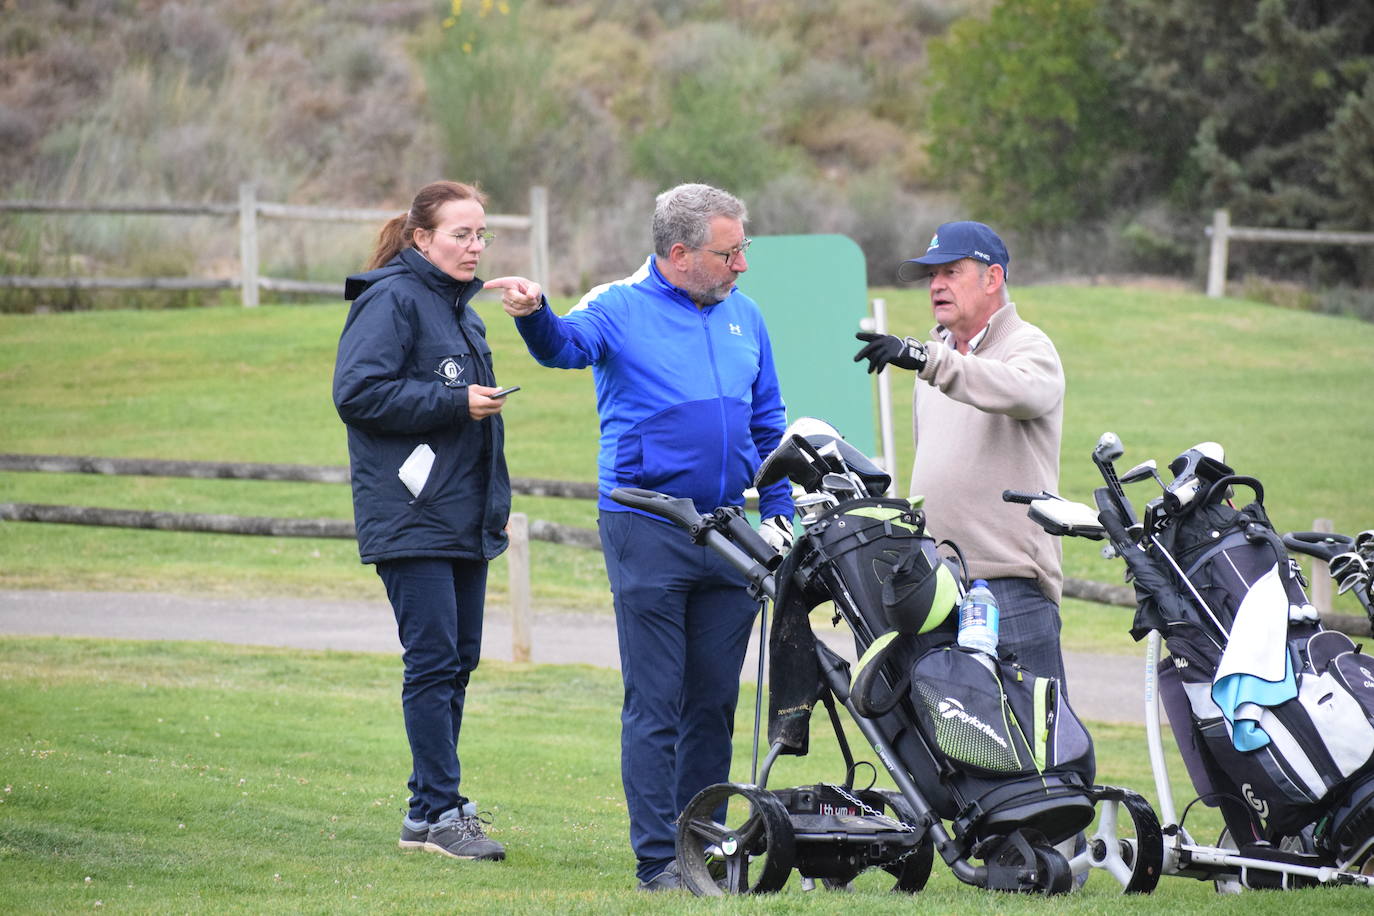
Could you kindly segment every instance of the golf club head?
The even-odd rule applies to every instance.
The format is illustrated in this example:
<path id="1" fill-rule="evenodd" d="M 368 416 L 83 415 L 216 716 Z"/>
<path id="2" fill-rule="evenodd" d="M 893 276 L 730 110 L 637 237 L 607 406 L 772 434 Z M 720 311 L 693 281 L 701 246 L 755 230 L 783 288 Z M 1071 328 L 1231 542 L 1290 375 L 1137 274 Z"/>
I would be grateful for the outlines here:
<path id="1" fill-rule="evenodd" d="M 1159 480 L 1156 459 L 1148 459 L 1134 467 L 1119 477 L 1123 484 L 1134 483 L 1152 477 Z"/>
<path id="2" fill-rule="evenodd" d="M 1206 462 L 1210 462 L 1214 465 L 1224 465 L 1224 448 L 1216 442 L 1209 441 L 1200 443 L 1178 455 L 1169 465 L 1169 469 L 1174 475 L 1176 479 L 1198 473 L 1199 467 L 1206 467 Z"/>
<path id="3" fill-rule="evenodd" d="M 1211 441 L 1200 443 L 1177 456 L 1169 465 L 1169 469 L 1174 475 L 1174 480 L 1165 487 L 1165 505 L 1170 512 L 1177 512 L 1187 505 L 1207 486 L 1232 473 L 1232 469 L 1223 463 L 1224 449 L 1217 443 Z"/>
<path id="4" fill-rule="evenodd" d="M 1361 532 L 1355 536 L 1354 541 L 1356 548 L 1360 555 L 1370 562 L 1374 562 L 1374 529 L 1368 529 Z"/>
<path id="5" fill-rule="evenodd" d="M 1124 447 L 1119 437 L 1114 433 L 1109 431 L 1103 433 L 1095 446 L 1093 454 L 1097 461 L 1105 463 L 1111 463 L 1121 458 L 1124 454 Z"/>

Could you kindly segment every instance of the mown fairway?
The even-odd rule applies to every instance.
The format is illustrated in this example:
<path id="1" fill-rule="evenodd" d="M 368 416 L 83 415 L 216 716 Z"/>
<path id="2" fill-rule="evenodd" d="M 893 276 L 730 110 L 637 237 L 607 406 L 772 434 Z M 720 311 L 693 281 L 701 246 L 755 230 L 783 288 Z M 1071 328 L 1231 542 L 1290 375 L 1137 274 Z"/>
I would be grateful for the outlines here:
<path id="1" fill-rule="evenodd" d="M 491 833 L 509 847 L 505 863 L 466 863 L 396 848 L 409 762 L 399 711 L 400 660 L 381 655 L 291 651 L 202 644 L 3 638 L 0 646 L 0 908 L 8 912 L 505 913 L 1020 913 L 1045 914 L 1218 912 L 1265 916 L 1295 911 L 1368 912 L 1371 891 L 1350 888 L 1218 897 L 1209 883 L 1166 878 L 1152 897 L 1125 899 L 1109 876 L 1095 872 L 1081 894 L 1052 899 L 999 896 L 960 885 L 938 861 L 927 889 L 916 900 L 887 893 L 892 880 L 880 872 L 859 876 L 854 894 L 802 893 L 795 878 L 779 896 L 718 901 L 675 894 L 649 898 L 634 889 L 618 763 L 619 678 L 613 671 L 577 666 L 521 666 L 483 662 L 470 689 L 463 741 L 464 786 L 492 816 Z M 1138 728 L 1094 726 L 1099 779 L 1154 795 Z M 813 724 L 812 755 L 780 760 L 769 782 L 775 787 L 841 779 L 842 767 L 822 717 Z M 748 780 L 752 685 L 744 686 L 734 779 Z M 1218 829 L 1210 811 L 1197 806 L 1186 823 L 1199 839 L 1210 841 Z M 871 749 L 855 743 L 858 758 L 873 761 Z"/>
<path id="2" fill-rule="evenodd" d="M 1279 529 L 1307 529 L 1315 518 L 1332 518 L 1339 532 L 1374 527 L 1374 429 L 1366 390 L 1374 357 L 1374 325 L 1179 292 L 1103 287 L 1030 287 L 1014 291 L 1024 316 L 1048 330 L 1061 353 L 1068 378 L 1061 493 L 1086 501 L 1099 481 L 1087 455 L 1103 430 L 1117 431 L 1128 449 L 1122 467 L 1153 456 L 1163 465 L 1199 440 L 1221 441 L 1234 468 L 1264 481 L 1271 515 Z M 344 433 L 331 404 L 329 389 L 342 305 L 0 316 L 0 451 L 157 458 L 346 464 Z M 351 542 L 178 534 L 14 523 L 0 527 L 0 587 L 87 588 L 381 596 L 376 576 L 358 564 Z M 514 476 L 593 481 L 597 433 L 590 373 L 542 369 L 530 360 L 496 302 L 483 301 L 501 381 L 523 385 L 506 409 L 509 465 Z M 250 515 L 348 518 L 352 507 L 346 486 L 18 473 L 1 473 L 0 500 Z M 541 605 L 605 608 L 604 574 L 596 553 L 536 542 L 534 591 Z M 922 335 L 931 323 L 923 290 L 874 290 L 888 301 L 892 330 Z M 593 528 L 594 508 L 584 501 L 516 498 L 516 509 L 535 517 Z M 1119 564 L 1101 560 L 1094 544 L 1066 542 L 1066 573 L 1072 576 L 1119 582 Z M 909 479 L 909 374 L 892 370 L 899 480 Z M 492 576 L 495 600 L 503 598 L 504 565 L 500 561 Z M 847 362 L 815 369 L 828 374 L 863 371 Z M 1152 484 L 1141 484 L 1136 499 L 1148 499 Z M 1347 596 L 1336 609 L 1358 613 Z M 853 418 L 829 417 L 842 431 Z"/>
<path id="3" fill-rule="evenodd" d="M 399 712 L 399 659 L 383 656 L 179 644 L 7 638 L 0 648 L 0 900 L 13 912 L 76 910 L 302 912 L 849 912 L 1147 912 L 1368 912 L 1369 892 L 1350 890 L 1216 897 L 1208 884 L 1168 878 L 1151 898 L 1124 900 L 1100 873 L 1081 895 L 1052 901 L 991 896 L 958 885 L 941 865 L 919 901 L 889 897 L 879 876 L 863 876 L 855 896 L 799 893 L 727 902 L 646 898 L 629 890 L 631 869 L 617 761 L 619 685 L 615 672 L 578 667 L 483 664 L 474 681 L 465 736 L 466 786 L 494 816 L 493 834 L 511 847 L 508 863 L 473 866 L 394 848 L 408 762 Z M 1222 441 L 1237 469 L 1262 478 L 1277 525 L 1295 529 L 1327 516 L 1346 532 L 1374 525 L 1374 453 L 1362 386 L 1374 357 L 1374 328 L 1354 322 L 1169 292 L 1064 287 L 1026 289 L 1017 295 L 1024 313 L 1055 337 L 1070 377 L 1062 493 L 1086 499 L 1096 483 L 1086 454 L 1105 428 L 1120 433 L 1133 460 L 1170 457 L 1201 439 Z M 329 401 L 329 379 L 342 308 L 325 306 L 0 316 L 0 450 L 12 452 L 344 464 L 343 433 Z M 0 587 L 382 597 L 374 575 L 358 564 L 352 542 L 220 536 L 0 523 Z M 348 491 L 341 486 L 0 473 L 0 500 L 297 517 L 349 517 Z M 524 355 L 507 321 L 486 303 L 501 379 L 525 387 L 508 408 L 510 469 L 518 476 L 591 480 L 596 440 L 590 376 L 539 369 Z M 540 607 L 605 608 L 604 575 L 595 552 L 535 543 L 535 597 Z M 1139 728 L 1094 725 L 1100 779 L 1154 795 Z M 1072 649 L 1135 652 L 1124 633 L 1128 611 L 1067 602 L 1065 642 Z M 772 786 L 838 779 L 843 771 L 822 722 L 810 757 L 779 762 Z M 591 527 L 594 513 L 584 502 L 524 499 L 516 507 L 534 516 Z M 886 291 L 895 331 L 918 333 L 928 325 L 923 294 Z M 1068 573 L 1116 582 L 1120 572 L 1090 545 L 1068 544 Z M 747 780 L 753 686 L 744 685 L 734 778 Z M 904 432 L 910 390 L 894 391 L 901 467 L 911 460 Z M 1216 820 L 1198 807 L 1186 823 L 1203 842 L 1215 836 Z M 493 600 L 499 604 L 505 569 L 497 568 Z M 1174 773 L 1178 798 L 1192 796 Z"/>

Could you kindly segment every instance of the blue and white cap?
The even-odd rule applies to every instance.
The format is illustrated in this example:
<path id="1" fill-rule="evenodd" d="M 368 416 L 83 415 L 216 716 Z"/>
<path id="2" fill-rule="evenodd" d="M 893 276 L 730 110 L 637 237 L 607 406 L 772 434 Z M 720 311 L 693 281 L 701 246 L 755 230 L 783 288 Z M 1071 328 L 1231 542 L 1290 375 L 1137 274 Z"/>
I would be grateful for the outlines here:
<path id="1" fill-rule="evenodd" d="M 969 221 L 958 221 L 941 224 L 932 238 L 925 255 L 902 262 L 897 271 L 899 280 L 910 281 L 925 277 L 929 266 L 949 263 L 966 258 L 974 259 L 990 265 L 996 264 L 1002 267 L 1005 274 L 1010 260 L 1006 247 L 998 235 L 989 227 L 981 222 Z"/>

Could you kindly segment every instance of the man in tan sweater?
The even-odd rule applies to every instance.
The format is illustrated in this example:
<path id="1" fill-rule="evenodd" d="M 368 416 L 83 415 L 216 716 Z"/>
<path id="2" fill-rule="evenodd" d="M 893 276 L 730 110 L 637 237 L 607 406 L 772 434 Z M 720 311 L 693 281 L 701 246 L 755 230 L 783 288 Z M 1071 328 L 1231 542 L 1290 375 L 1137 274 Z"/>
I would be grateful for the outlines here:
<path id="1" fill-rule="evenodd" d="M 1019 663 L 1038 674 L 1063 678 L 1058 604 L 1063 584 L 1060 542 L 1029 519 L 1022 507 L 1001 501 L 1003 489 L 1057 492 L 1065 379 L 1055 347 L 1042 330 L 1020 319 L 1007 291 L 1008 252 L 999 237 L 983 223 L 964 221 L 941 224 L 925 255 L 903 262 L 897 274 L 904 280 L 927 279 L 936 326 L 927 341 L 866 333 L 856 335 L 867 343 L 854 360 L 868 359 L 870 373 L 890 364 L 917 372 L 913 404 L 913 424 L 916 452 L 910 493 L 923 496 L 930 532 L 957 544 L 968 562 L 970 578 L 986 578 L 1000 608 L 999 655 L 1014 654 Z"/>

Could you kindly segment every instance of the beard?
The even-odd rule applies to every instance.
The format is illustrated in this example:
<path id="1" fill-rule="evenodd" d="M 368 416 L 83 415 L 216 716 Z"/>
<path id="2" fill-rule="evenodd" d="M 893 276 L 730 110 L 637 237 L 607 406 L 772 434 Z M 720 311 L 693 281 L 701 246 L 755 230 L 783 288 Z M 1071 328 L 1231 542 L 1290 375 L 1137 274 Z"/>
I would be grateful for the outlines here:
<path id="1" fill-rule="evenodd" d="M 728 297 L 734 287 L 736 276 L 722 282 L 716 282 L 716 277 L 701 270 L 690 273 L 688 279 L 691 284 L 690 288 L 684 290 L 692 301 L 700 307 L 712 306 L 719 303 Z"/>
<path id="2" fill-rule="evenodd" d="M 733 287 L 733 283 L 726 286 L 717 286 L 702 292 L 689 292 L 689 298 L 700 307 L 706 307 L 715 305 L 726 299 Z"/>

